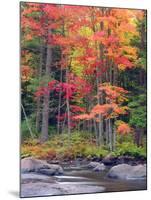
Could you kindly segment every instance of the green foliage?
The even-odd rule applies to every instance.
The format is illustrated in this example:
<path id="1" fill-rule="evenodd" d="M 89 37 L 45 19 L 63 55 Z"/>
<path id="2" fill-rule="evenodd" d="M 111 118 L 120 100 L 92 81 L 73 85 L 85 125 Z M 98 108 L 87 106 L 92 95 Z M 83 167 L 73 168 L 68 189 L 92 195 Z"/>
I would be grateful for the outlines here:
<path id="1" fill-rule="evenodd" d="M 102 158 L 109 154 L 109 151 L 99 147 L 93 146 L 88 145 L 85 149 L 84 154 L 85 157 L 90 158 L 94 156 L 99 157 L 97 158 Z"/>
<path id="2" fill-rule="evenodd" d="M 131 142 L 124 142 L 120 144 L 117 144 L 117 148 L 116 153 L 117 156 L 123 155 L 127 155 L 137 157 L 145 157 L 146 159 L 146 149 L 143 147 L 136 147 L 138 146 Z"/>
<path id="3" fill-rule="evenodd" d="M 33 50 L 36 49 L 39 49 L 40 43 L 40 39 L 38 37 L 34 37 L 32 40 L 28 41 L 24 41 L 23 45 L 25 49 L 26 48 Z"/>
<path id="4" fill-rule="evenodd" d="M 30 136 L 29 128 L 28 128 L 26 120 L 24 120 L 26 119 L 22 120 L 21 125 L 21 134 L 22 140 L 23 140 L 27 141 L 25 140 L 30 139 L 31 135 Z M 28 123 L 31 129 L 34 134 L 35 137 L 37 137 L 39 133 L 37 133 L 35 125 L 35 115 L 30 115 L 30 117 L 28 117 Z"/>
<path id="5" fill-rule="evenodd" d="M 69 140 L 69 135 L 67 134 L 63 134 L 51 136 L 49 140 L 45 143 L 44 144 L 40 144 L 39 140 L 35 139 L 34 140 L 30 139 L 26 140 L 22 146 L 22 154 L 21 152 L 22 157 L 33 156 L 37 158 L 46 159 L 54 159 L 52 158 L 61 159 L 74 159 L 79 156 L 82 157 L 90 159 L 94 157 L 102 158 L 106 156 L 110 153 L 114 156 L 131 155 L 129 156 L 140 157 L 145 157 L 146 159 L 146 153 L 145 144 L 144 147 L 137 147 L 133 142 L 133 136 L 132 134 L 128 135 L 117 135 L 117 137 L 116 150 L 113 152 L 109 152 L 109 151 L 105 146 L 100 148 L 101 147 L 96 146 L 94 139 L 90 138 L 86 136 L 86 132 L 82 134 L 81 134 L 77 132 L 71 134 L 70 141 Z"/>
<path id="6" fill-rule="evenodd" d="M 113 153 L 117 156 L 121 156 L 126 155 L 137 157 L 142 157 L 146 158 L 146 144 L 145 140 L 144 143 L 143 147 L 139 147 L 135 144 L 134 143 L 134 135 L 132 134 L 128 134 L 130 135 L 117 135 L 116 151 Z"/>
<path id="7" fill-rule="evenodd" d="M 145 128 L 146 126 L 147 120 L 146 115 L 147 115 L 146 111 L 147 113 L 146 106 L 146 94 L 140 94 L 142 95 L 138 95 L 134 97 L 133 98 L 132 100 L 128 105 L 131 110 L 130 117 L 130 122 L 129 122 L 131 126 L 141 128 Z"/>
<path id="8" fill-rule="evenodd" d="M 26 120 L 22 121 L 21 126 L 21 135 L 23 140 L 29 138 L 30 138 L 30 134 L 26 121 L 24 121 Z"/>

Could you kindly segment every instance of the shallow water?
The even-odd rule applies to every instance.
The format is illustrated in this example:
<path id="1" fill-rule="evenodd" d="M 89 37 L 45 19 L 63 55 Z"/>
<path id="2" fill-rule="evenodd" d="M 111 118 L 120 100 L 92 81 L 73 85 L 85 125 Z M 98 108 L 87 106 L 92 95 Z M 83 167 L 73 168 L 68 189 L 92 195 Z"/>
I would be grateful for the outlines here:
<path id="1" fill-rule="evenodd" d="M 148 187 L 147 186 L 146 179 L 134 180 L 121 180 L 108 178 L 106 175 L 109 169 L 109 168 L 101 172 L 95 172 L 91 170 L 85 169 L 78 167 L 80 168 L 75 169 L 71 169 L 69 168 L 65 170 L 65 174 L 62 176 L 56 176 L 60 184 L 81 184 L 90 185 L 101 186 L 105 187 L 105 192 L 122 191 L 144 190 Z"/>
<path id="2" fill-rule="evenodd" d="M 146 185 L 146 180 L 125 180 L 111 179 L 107 177 L 107 175 L 109 168 L 105 170 L 100 172 L 96 172 L 90 169 L 88 169 L 82 165 L 72 165 L 72 166 L 68 164 L 69 165 L 64 166 L 64 175 L 50 176 L 33 173 L 22 174 L 21 181 L 22 182 L 21 189 L 21 196 L 24 197 L 41 196 L 56 195 L 73 194 L 92 193 L 109 192 L 128 191 L 145 190 L 147 186 Z"/>

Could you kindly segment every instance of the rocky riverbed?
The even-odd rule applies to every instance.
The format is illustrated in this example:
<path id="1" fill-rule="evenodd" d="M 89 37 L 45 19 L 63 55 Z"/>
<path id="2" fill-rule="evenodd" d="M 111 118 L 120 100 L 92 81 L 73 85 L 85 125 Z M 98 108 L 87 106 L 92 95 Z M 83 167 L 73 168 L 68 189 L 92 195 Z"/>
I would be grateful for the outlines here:
<path id="1" fill-rule="evenodd" d="M 38 160 L 33 158 L 26 158 L 21 161 L 21 197 L 43 196 L 54 195 L 74 194 L 93 193 L 108 192 L 119 191 L 142 190 L 146 190 L 146 165 L 138 164 L 133 166 L 128 164 L 120 164 L 112 166 L 106 165 L 101 162 L 97 162 L 81 161 L 77 160 L 70 162 L 62 162 L 62 164 L 49 164 L 45 161 Z"/>

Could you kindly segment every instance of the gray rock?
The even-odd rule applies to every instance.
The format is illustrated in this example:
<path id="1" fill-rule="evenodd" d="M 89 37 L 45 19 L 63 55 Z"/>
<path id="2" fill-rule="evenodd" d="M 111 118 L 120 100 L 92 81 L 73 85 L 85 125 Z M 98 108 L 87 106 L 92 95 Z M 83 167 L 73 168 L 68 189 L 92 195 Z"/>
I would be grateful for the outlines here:
<path id="1" fill-rule="evenodd" d="M 94 169 L 93 167 L 93 171 L 102 171 L 106 169 L 105 165 L 102 163 L 101 164 L 99 163 Z"/>
<path id="2" fill-rule="evenodd" d="M 98 162 L 90 162 L 88 165 L 89 168 L 93 168 L 97 167 L 100 163 Z"/>
<path id="3" fill-rule="evenodd" d="M 49 183 L 39 182 L 35 183 L 31 183 L 23 184 L 21 186 L 21 197 L 31 197 L 42 196 L 53 195 L 57 195 L 61 194 L 61 192 L 58 188 L 52 187 L 53 186 Z"/>
<path id="4" fill-rule="evenodd" d="M 21 160 L 21 171 L 22 173 L 31 172 L 36 172 L 44 174 L 46 174 L 46 171 L 50 174 L 49 175 L 52 173 L 53 174 L 63 174 L 63 168 L 59 165 L 54 164 L 50 164 L 45 161 L 37 159 L 30 157 L 26 158 L 25 158 Z M 47 171 L 46 169 L 47 169 L 49 170 Z M 45 170 L 43 170 L 44 168 Z"/>
<path id="5" fill-rule="evenodd" d="M 44 174 L 50 176 L 48 175 L 52 176 L 50 175 L 56 175 L 64 173 L 62 171 L 62 173 L 59 171 L 53 168 L 51 169 L 40 169 L 39 168 L 38 173 Z"/>
<path id="6" fill-rule="evenodd" d="M 95 162 L 91 162 L 88 164 L 88 168 L 92 168 L 94 172 L 95 171 L 101 171 L 105 170 L 106 167 L 105 166 L 103 163 Z"/>
<path id="7" fill-rule="evenodd" d="M 117 165 L 111 168 L 108 173 L 107 176 L 111 178 L 124 179 L 145 179 L 146 177 L 146 167 L 145 165 L 141 165 L 133 166 L 126 164 L 121 164 Z"/>
<path id="8" fill-rule="evenodd" d="M 22 184 L 26 183 L 37 182 L 37 181 L 40 182 L 38 181 L 43 182 L 55 183 L 56 182 L 55 177 L 45 175 L 41 174 L 38 174 L 30 172 L 31 173 L 25 173 L 21 174 L 21 182 Z"/>
<path id="9" fill-rule="evenodd" d="M 30 197 L 39 196 L 56 195 L 71 194 L 94 193 L 98 192 L 102 192 L 106 189 L 104 187 L 92 185 L 78 184 L 61 184 L 57 183 L 53 184 L 49 183 L 37 182 L 38 183 L 34 183 L 22 184 L 21 187 L 21 197 Z"/>
<path id="10" fill-rule="evenodd" d="M 142 164 L 136 166 L 132 166 L 132 170 L 130 174 L 129 174 L 127 178 L 130 179 L 145 179 L 146 177 L 147 172 L 146 169 L 146 165 L 140 165 Z"/>

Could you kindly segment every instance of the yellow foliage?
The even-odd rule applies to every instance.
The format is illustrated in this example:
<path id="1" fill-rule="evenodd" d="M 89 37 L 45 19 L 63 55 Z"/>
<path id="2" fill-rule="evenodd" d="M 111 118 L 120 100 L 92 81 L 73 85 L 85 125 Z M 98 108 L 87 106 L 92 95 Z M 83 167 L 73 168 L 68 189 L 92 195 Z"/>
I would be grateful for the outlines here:
<path id="1" fill-rule="evenodd" d="M 79 33 L 80 35 L 85 37 L 89 37 L 93 35 L 93 31 L 90 27 L 84 26 L 80 28 Z"/>

